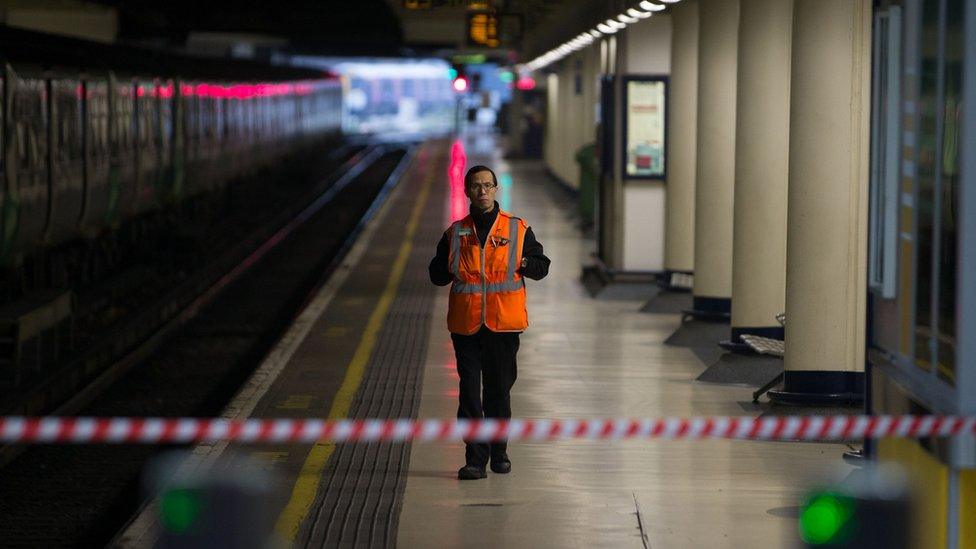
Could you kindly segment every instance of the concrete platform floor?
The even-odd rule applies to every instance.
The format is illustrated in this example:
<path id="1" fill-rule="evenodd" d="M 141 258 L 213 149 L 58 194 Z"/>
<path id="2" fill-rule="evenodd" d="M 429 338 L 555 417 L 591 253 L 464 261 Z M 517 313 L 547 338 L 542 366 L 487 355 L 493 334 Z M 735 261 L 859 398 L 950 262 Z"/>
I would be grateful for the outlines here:
<path id="1" fill-rule="evenodd" d="M 789 547 L 797 545 L 796 518 L 801 497 L 809 486 L 844 474 L 850 469 L 841 462 L 842 444 L 719 441 L 633 441 L 611 442 L 571 441 L 510 444 L 513 473 L 460 483 L 454 475 L 463 462 L 463 444 L 414 444 L 398 533 L 399 547 Z M 498 198 L 503 207 L 528 220 L 553 263 L 548 279 L 528 283 L 530 328 L 522 335 L 518 379 L 513 392 L 513 414 L 525 418 L 551 418 L 627 416 L 758 415 L 761 411 L 749 402 L 751 389 L 694 382 L 706 366 L 690 348 L 665 346 L 662 342 L 679 327 L 680 315 L 640 313 L 645 300 L 602 301 L 589 298 L 578 280 L 582 265 L 589 263 L 594 243 L 583 239 L 574 225 L 571 203 L 547 182 L 538 162 L 503 162 L 489 137 L 467 140 L 468 165 L 482 163 L 495 167 L 505 182 Z M 445 324 L 447 289 L 438 295 L 427 357 L 420 418 L 443 418 L 455 415 L 457 384 L 453 352 Z"/>

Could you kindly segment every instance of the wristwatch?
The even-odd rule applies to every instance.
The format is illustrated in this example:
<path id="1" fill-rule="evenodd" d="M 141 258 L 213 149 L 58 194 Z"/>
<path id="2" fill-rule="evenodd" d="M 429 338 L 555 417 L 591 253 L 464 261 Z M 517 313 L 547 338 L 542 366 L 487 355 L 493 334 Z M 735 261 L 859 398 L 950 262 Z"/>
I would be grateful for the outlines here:
<path id="1" fill-rule="evenodd" d="M 520 264 L 520 268 L 525 268 L 527 265 L 527 258 L 523 257 Z"/>

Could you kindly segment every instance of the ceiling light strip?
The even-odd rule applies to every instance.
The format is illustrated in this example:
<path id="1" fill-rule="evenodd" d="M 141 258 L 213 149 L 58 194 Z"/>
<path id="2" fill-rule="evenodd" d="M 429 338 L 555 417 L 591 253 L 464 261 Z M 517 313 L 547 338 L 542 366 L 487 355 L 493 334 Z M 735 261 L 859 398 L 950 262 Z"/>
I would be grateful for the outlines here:
<path id="1" fill-rule="evenodd" d="M 598 38 L 613 34 L 629 25 L 650 17 L 655 13 L 665 10 L 668 4 L 675 4 L 681 0 L 643 0 L 635 7 L 629 8 L 625 12 L 596 25 L 593 29 L 584 32 L 528 62 L 515 66 L 518 72 L 538 70 L 590 45 Z"/>

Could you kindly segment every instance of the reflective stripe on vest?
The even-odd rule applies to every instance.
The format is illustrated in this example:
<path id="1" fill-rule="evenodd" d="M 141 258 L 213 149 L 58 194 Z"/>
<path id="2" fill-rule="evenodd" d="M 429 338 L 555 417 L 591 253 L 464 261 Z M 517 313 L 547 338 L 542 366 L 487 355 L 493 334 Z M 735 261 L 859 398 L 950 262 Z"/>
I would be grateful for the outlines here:
<path id="1" fill-rule="evenodd" d="M 457 276 L 459 272 L 460 256 L 460 229 L 463 220 L 455 222 L 452 229 L 451 252 L 452 262 L 451 260 L 450 271 L 453 275 Z"/>
<path id="2" fill-rule="evenodd" d="M 525 286 L 524 279 L 520 279 L 497 283 L 490 283 L 485 285 L 485 291 L 494 293 L 517 291 L 521 289 Z M 482 284 L 471 284 L 455 282 L 451 289 L 451 293 L 470 294 L 474 294 L 481 293 L 482 289 Z"/>
<path id="3" fill-rule="evenodd" d="M 522 260 L 518 257 L 518 228 L 519 218 L 511 216 L 509 226 L 509 239 L 514 245 L 513 249 L 508 252 L 509 262 L 506 281 L 510 282 L 515 280 L 515 274 L 518 263 Z"/>

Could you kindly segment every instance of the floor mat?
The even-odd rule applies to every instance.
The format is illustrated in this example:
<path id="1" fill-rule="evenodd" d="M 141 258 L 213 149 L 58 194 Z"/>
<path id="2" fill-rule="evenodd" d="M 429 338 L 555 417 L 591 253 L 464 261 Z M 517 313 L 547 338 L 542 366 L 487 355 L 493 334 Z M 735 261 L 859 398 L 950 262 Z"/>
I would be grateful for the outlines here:
<path id="1" fill-rule="evenodd" d="M 759 355 L 747 355 L 725 352 L 702 373 L 698 376 L 697 381 L 712 383 L 743 385 L 754 387 L 760 387 L 771 380 L 783 371 L 783 360 L 779 358 Z"/>
<path id="2" fill-rule="evenodd" d="M 730 328 L 727 321 L 708 321 L 692 319 L 684 322 L 674 333 L 665 340 L 665 344 L 674 346 L 689 347 L 716 347 L 719 341 L 730 339 Z"/>
<path id="3" fill-rule="evenodd" d="M 661 291 L 653 297 L 641 308 L 641 312 L 663 314 L 681 314 L 683 310 L 691 308 L 693 303 L 692 294 L 689 292 Z"/>

